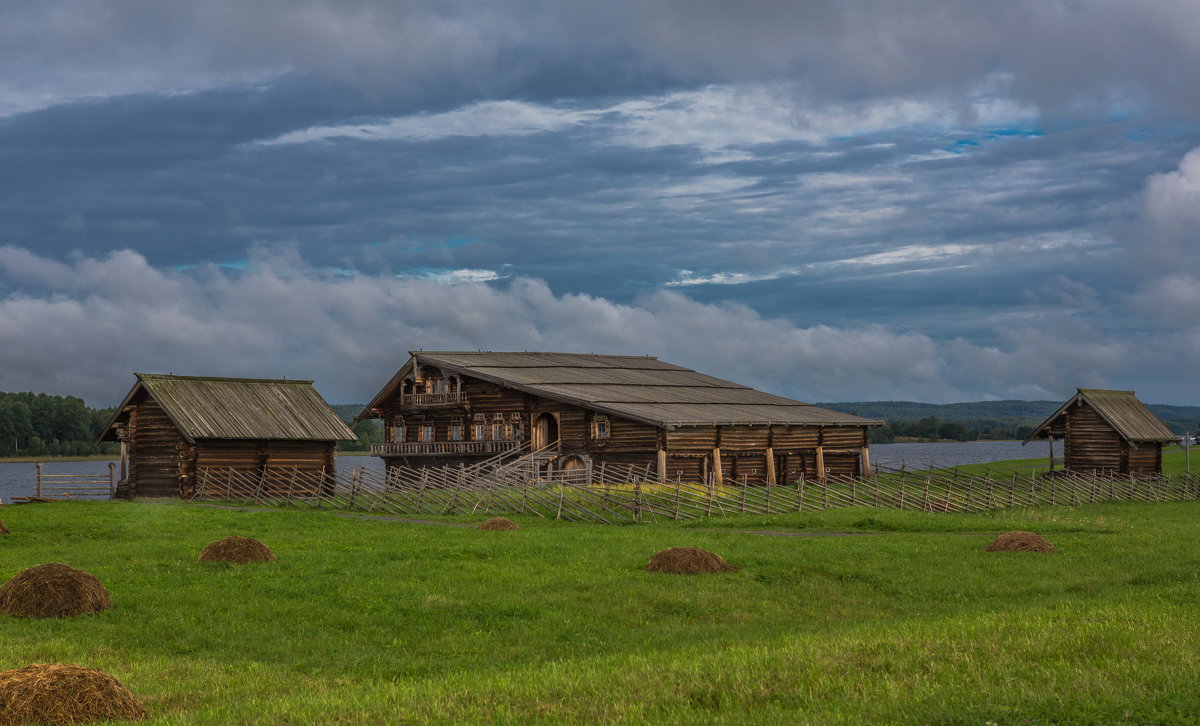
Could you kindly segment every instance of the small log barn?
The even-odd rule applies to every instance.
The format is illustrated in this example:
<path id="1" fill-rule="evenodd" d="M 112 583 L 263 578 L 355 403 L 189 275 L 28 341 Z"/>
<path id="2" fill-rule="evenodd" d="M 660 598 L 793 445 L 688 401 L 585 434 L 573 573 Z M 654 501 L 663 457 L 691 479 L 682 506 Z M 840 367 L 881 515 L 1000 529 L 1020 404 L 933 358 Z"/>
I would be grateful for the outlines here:
<path id="1" fill-rule="evenodd" d="M 117 493 L 126 496 L 165 497 L 189 496 L 203 471 L 235 471 L 260 477 L 275 469 L 335 474 L 335 442 L 357 438 L 311 385 L 314 381 L 197 377 L 138 373 L 137 380 L 100 435 L 99 441 L 118 441 L 121 445 L 122 484 Z"/>
<path id="2" fill-rule="evenodd" d="M 545 469 L 566 471 L 613 464 L 646 466 L 662 480 L 713 481 L 720 483 L 785 483 L 801 478 L 824 479 L 826 475 L 853 476 L 869 471 L 868 427 L 880 423 L 759 391 L 650 357 L 551 353 L 416 351 L 357 417 L 383 419 L 385 440 L 372 449 L 389 466 L 466 466 L 508 451 L 552 451 Z"/>
<path id="3" fill-rule="evenodd" d="M 1162 445 L 1179 439 L 1137 399 L 1133 391 L 1082 389 L 1040 425 L 1026 439 L 1024 444 L 1036 438 L 1048 440 L 1051 446 L 1050 469 L 1054 470 L 1053 441 L 1061 438 L 1064 442 L 1064 464 L 1067 471 L 1077 473 L 1115 473 L 1140 476 L 1157 476 L 1162 470 Z"/>

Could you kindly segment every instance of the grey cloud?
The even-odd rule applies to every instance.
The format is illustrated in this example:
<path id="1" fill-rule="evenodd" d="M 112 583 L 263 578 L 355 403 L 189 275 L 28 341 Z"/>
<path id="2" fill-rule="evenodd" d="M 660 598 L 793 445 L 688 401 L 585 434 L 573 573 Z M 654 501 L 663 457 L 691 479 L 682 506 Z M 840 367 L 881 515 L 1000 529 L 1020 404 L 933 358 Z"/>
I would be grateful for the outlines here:
<path id="1" fill-rule="evenodd" d="M 315 270 L 292 250 L 259 248 L 243 273 L 210 268 L 183 273 L 152 269 L 133 251 L 102 258 L 77 257 L 62 266 L 25 251 L 6 249 L 0 257 L 6 276 L 35 275 L 39 287 L 0 299 L 0 391 L 29 389 L 79 394 L 94 404 L 113 403 L 128 387 L 132 370 L 214 375 L 315 377 L 324 396 L 335 401 L 362 401 L 378 388 L 413 348 L 582 351 L 649 354 L 769 390 L 807 400 L 915 399 L 944 401 L 1031 394 L 1059 397 L 1076 385 L 1105 384 L 1144 385 L 1156 372 L 1143 368 L 1149 355 L 1198 349 L 1200 337 L 1149 333 L 1119 342 L 1069 316 L 1045 319 L 1040 325 L 1011 330 L 1002 345 L 980 346 L 961 339 L 943 343 L 917 331 L 881 326 L 796 325 L 733 303 L 705 304 L 675 292 L 657 292 L 629 305 L 582 294 L 555 295 L 543 281 L 520 277 L 500 286 L 476 284 L 448 285 L 382 276 L 328 275 Z M 151 298 L 120 294 L 133 273 L 160 292 Z"/>
<path id="2" fill-rule="evenodd" d="M 11 93 L 24 95 L 151 92 L 210 87 L 230 79 L 265 78 L 284 72 L 315 73 L 383 95 L 424 93 L 440 86 L 464 99 L 509 95 L 574 96 L 752 80 L 801 79 L 818 97 L 848 99 L 894 94 L 958 96 L 1002 86 L 1055 114 L 1074 116 L 1082 108 L 1150 108 L 1198 111 L 1193 72 L 1200 55 L 1192 36 L 1200 11 L 1190 0 L 1053 2 L 1020 0 L 998 3 L 964 3 L 954 0 L 895 2 L 829 0 L 801 3 L 779 0 L 731 4 L 719 0 L 656 2 L 482 2 L 398 3 L 376 0 L 155 3 L 130 0 L 10 3 L 0 35 L 0 59 Z"/>

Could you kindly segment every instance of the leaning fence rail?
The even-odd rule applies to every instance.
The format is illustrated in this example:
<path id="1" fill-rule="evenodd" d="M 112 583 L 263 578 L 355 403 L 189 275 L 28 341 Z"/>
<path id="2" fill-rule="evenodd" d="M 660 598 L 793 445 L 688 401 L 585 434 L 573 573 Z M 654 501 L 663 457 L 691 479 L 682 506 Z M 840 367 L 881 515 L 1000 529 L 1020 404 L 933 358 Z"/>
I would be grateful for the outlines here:
<path id="1" fill-rule="evenodd" d="M 822 481 L 801 479 L 785 485 L 757 482 L 717 483 L 711 476 L 701 481 L 660 480 L 652 468 L 629 465 L 602 465 L 583 470 L 547 471 L 552 452 L 524 450 L 504 453 L 471 466 L 391 467 L 385 473 L 357 466 L 343 473 L 281 469 L 249 473 L 231 469 L 202 469 L 192 500 L 218 500 L 292 507 L 340 509 L 404 516 L 469 514 L 528 515 L 561 520 L 610 524 L 748 514 L 769 515 L 857 506 L 933 512 L 971 512 L 1013 507 L 1068 505 L 1102 502 L 1152 502 L 1200 500 L 1200 474 L 1142 478 L 1110 473 L 1044 476 L 1029 473 L 963 474 L 956 469 L 880 470 L 867 477 L 829 477 Z"/>
<path id="2" fill-rule="evenodd" d="M 116 492 L 115 462 L 108 462 L 108 474 L 67 474 L 45 473 L 43 469 L 43 463 L 37 462 L 36 469 L 35 497 L 40 499 L 58 497 L 65 498 L 107 496 L 111 498 Z"/>

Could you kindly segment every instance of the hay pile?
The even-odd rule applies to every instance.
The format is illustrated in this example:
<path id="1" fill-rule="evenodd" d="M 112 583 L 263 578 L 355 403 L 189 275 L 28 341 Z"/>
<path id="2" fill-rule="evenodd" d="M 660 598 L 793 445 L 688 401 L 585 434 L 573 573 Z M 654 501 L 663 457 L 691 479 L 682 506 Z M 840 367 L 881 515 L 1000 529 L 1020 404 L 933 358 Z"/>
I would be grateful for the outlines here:
<path id="1" fill-rule="evenodd" d="M 224 561 L 239 564 L 254 562 L 272 562 L 277 560 L 271 550 L 263 543 L 255 539 L 233 535 L 211 543 L 205 548 L 199 557 L 199 562 L 207 562 Z"/>
<path id="2" fill-rule="evenodd" d="M 75 724 L 103 720 L 140 720 L 146 717 L 145 709 L 119 680 L 98 670 L 72 665 L 50 664 L 34 664 L 17 669 L 0 672 L 0 726 L 20 724 Z"/>
<path id="3" fill-rule="evenodd" d="M 495 530 L 499 531 L 518 530 L 519 526 L 507 518 L 501 517 L 494 517 L 483 522 L 477 525 L 476 529 L 483 530 Z"/>
<path id="4" fill-rule="evenodd" d="M 984 550 L 990 552 L 1013 551 L 1028 552 L 1059 552 L 1056 548 L 1043 538 L 1035 533 L 1024 531 L 1012 531 L 997 536 Z"/>
<path id="5" fill-rule="evenodd" d="M 109 594 L 97 578 L 89 573 L 58 563 L 47 563 L 24 570 L 0 587 L 0 611 L 14 617 L 66 617 L 103 611 L 112 607 Z"/>
<path id="6" fill-rule="evenodd" d="M 728 563 L 718 555 L 695 547 L 677 547 L 664 550 L 657 553 L 651 558 L 645 569 L 651 571 L 688 575 L 732 572 L 738 569 Z"/>

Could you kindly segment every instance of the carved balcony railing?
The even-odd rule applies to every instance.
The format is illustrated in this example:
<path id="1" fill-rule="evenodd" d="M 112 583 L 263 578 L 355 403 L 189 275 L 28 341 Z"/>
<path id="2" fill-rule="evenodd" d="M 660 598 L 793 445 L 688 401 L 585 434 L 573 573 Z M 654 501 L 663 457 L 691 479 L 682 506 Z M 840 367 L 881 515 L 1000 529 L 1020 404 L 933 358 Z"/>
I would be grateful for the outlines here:
<path id="1" fill-rule="evenodd" d="M 458 404 L 466 400 L 466 396 L 461 392 L 447 392 L 443 393 L 421 393 L 401 394 L 401 406 L 432 406 L 453 405 Z"/>
<path id="2" fill-rule="evenodd" d="M 372 444 L 372 454 L 376 456 L 442 456 L 488 454 L 497 454 L 515 449 L 523 443 L 518 440 L 486 440 L 482 441 L 450 441 L 387 443 Z"/>

